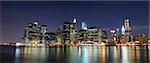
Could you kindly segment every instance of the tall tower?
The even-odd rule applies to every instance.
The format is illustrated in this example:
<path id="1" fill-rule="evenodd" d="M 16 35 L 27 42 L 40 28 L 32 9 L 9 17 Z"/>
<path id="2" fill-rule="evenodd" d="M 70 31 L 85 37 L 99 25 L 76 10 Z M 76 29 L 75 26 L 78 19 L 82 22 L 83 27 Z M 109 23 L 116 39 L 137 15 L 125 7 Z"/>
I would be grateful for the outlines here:
<path id="1" fill-rule="evenodd" d="M 70 26 L 71 23 L 70 23 L 66 21 L 67 22 L 64 22 L 62 30 L 63 41 L 66 45 L 67 44 L 70 42 L 70 28 L 71 24 Z"/>
<path id="2" fill-rule="evenodd" d="M 129 18 L 127 18 L 124 20 L 125 32 L 125 39 L 128 43 L 129 42 L 131 33 L 131 29 L 130 25 Z"/>
<path id="3" fill-rule="evenodd" d="M 46 25 L 42 25 L 41 27 L 42 39 L 42 43 L 45 43 L 45 39 L 46 35 L 45 34 L 47 31 L 47 26 Z"/>
<path id="4" fill-rule="evenodd" d="M 77 33 L 76 35 L 77 31 L 76 21 L 77 22 L 76 18 L 75 17 L 73 20 L 73 22 L 70 26 L 70 38 L 71 42 L 75 42 L 76 40 L 76 39 Z"/>
<path id="5" fill-rule="evenodd" d="M 63 35 L 62 37 L 62 30 L 63 32 L 62 28 L 64 27 L 60 26 L 59 27 L 57 30 L 57 34 L 56 32 L 57 36 L 56 35 L 57 39 L 58 42 L 62 42 L 63 40 L 62 41 L 63 37 L 62 39 Z"/>
<path id="6" fill-rule="evenodd" d="M 73 23 L 76 23 L 76 18 L 74 18 L 73 21 Z"/>
<path id="7" fill-rule="evenodd" d="M 124 35 L 125 35 L 125 29 L 124 25 L 122 25 L 121 30 L 121 34 Z"/>
<path id="8" fill-rule="evenodd" d="M 29 43 L 29 28 L 25 28 L 24 37 L 24 39 L 25 43 Z"/>
<path id="9" fill-rule="evenodd" d="M 87 30 L 87 24 L 84 22 L 82 22 L 81 25 L 81 29 L 83 30 Z"/>

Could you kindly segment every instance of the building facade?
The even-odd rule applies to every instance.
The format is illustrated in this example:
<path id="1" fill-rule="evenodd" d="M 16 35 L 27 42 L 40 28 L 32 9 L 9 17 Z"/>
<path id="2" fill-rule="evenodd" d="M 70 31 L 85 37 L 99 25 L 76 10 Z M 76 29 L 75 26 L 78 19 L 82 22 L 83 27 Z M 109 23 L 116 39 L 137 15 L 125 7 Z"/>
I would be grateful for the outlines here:
<path id="1" fill-rule="evenodd" d="M 59 41 L 57 41 L 56 33 L 52 32 L 48 32 L 45 34 L 46 36 L 45 40 L 46 38 L 46 44 L 55 44 Z"/>
<path id="2" fill-rule="evenodd" d="M 130 36 L 131 38 L 131 29 L 130 25 L 129 18 L 125 18 L 124 23 L 125 35 L 125 41 L 127 42 L 131 41 Z"/>
<path id="3" fill-rule="evenodd" d="M 62 38 L 64 39 L 62 39 L 65 44 L 69 44 L 71 42 L 76 42 L 77 40 L 77 31 L 76 18 L 74 18 L 72 23 L 66 22 L 64 22 L 63 26 L 61 32 L 62 30 Z"/>
<path id="4" fill-rule="evenodd" d="M 101 41 L 101 30 L 100 30 L 96 27 L 90 27 L 89 29 L 88 27 L 87 34 L 87 41 L 88 43 L 99 42 Z"/>
<path id="5" fill-rule="evenodd" d="M 81 29 L 80 31 L 79 29 L 78 36 L 78 40 L 80 43 L 85 44 L 87 40 L 87 30 Z"/>
<path id="6" fill-rule="evenodd" d="M 24 37 L 24 42 L 28 44 L 44 44 L 45 42 L 45 36 L 46 38 L 45 33 L 47 32 L 47 28 L 46 25 L 38 25 L 40 24 L 36 21 L 32 23 L 28 23 L 30 24 L 25 28 Z"/>

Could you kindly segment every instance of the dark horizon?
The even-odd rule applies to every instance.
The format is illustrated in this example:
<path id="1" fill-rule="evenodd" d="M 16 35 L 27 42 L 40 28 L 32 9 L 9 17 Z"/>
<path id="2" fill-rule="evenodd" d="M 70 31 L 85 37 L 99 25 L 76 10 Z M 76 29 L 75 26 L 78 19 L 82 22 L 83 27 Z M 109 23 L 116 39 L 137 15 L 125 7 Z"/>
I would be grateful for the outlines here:
<path id="1" fill-rule="evenodd" d="M 123 24 L 123 20 L 127 17 L 130 19 L 130 23 L 132 30 L 132 34 L 135 35 L 139 34 L 140 33 L 146 33 L 150 35 L 149 32 L 149 1 L 75 1 L 77 2 L 71 1 L 27 1 L 11 1 L 9 2 L 5 1 L 1 1 L 1 23 L 2 35 L 1 33 L 2 38 L 0 41 L 0 42 L 4 43 L 5 42 L 17 42 L 21 40 L 23 36 L 24 30 L 24 28 L 28 26 L 28 23 L 30 23 L 34 21 L 38 21 L 41 24 L 47 25 L 48 29 L 48 32 L 56 32 L 57 28 L 65 22 L 65 20 L 71 22 L 74 17 L 78 18 L 77 19 L 78 29 L 80 26 L 80 24 L 83 20 L 88 26 L 89 27 L 95 27 L 108 29 L 115 28 L 121 28 L 122 24 Z"/>

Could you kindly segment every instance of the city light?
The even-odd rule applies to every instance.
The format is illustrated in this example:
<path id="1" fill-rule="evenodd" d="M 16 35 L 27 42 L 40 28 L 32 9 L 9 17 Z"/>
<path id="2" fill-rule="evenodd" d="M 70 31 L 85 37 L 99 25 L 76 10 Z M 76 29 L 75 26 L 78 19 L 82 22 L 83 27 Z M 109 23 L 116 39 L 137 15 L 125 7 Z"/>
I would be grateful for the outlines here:
<path id="1" fill-rule="evenodd" d="M 25 28 L 25 31 L 23 39 L 25 44 L 20 43 L 16 43 L 16 46 L 23 46 L 21 45 L 30 46 L 46 46 L 44 45 L 51 46 L 80 46 L 84 45 L 97 46 L 114 45 L 120 46 L 125 45 L 137 46 L 138 45 L 145 45 L 149 43 L 148 35 L 144 34 L 138 35 L 138 37 L 133 37 L 131 33 L 131 29 L 130 25 L 129 18 L 125 18 L 123 22 L 124 25 L 122 25 L 121 30 L 120 32 L 119 28 L 110 29 L 110 33 L 113 35 L 109 36 L 108 35 L 107 36 L 108 32 L 104 30 L 97 27 L 89 27 L 84 23 L 86 22 L 81 22 L 81 30 L 80 28 L 78 32 L 77 29 L 78 29 L 77 26 L 79 26 L 75 23 L 78 23 L 76 18 L 73 18 L 73 19 L 72 23 L 68 22 L 64 22 L 64 24 L 60 26 L 64 26 L 63 27 L 59 27 L 57 31 L 58 32 L 48 32 L 47 29 L 47 25 L 39 25 L 39 22 L 37 21 L 32 22 L 34 23 L 29 23 L 28 27 Z M 140 43 L 143 41 L 144 39 L 144 43 Z"/>
<path id="2" fill-rule="evenodd" d="M 0 5 L 1 5 L 1 14 L 0 31 L 0 63 L 150 63 L 150 31 L 148 30 L 150 26 L 149 22 L 149 7 L 150 1 L 91 1 L 35 1 L 4 1 L 2 0 Z"/>

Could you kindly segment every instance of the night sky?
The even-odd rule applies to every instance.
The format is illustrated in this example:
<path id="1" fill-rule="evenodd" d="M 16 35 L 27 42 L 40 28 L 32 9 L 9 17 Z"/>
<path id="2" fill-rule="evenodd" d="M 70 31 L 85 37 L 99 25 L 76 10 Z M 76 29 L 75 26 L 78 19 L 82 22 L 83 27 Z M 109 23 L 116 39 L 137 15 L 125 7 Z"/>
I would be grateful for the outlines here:
<path id="1" fill-rule="evenodd" d="M 24 28 L 28 26 L 28 23 L 30 23 L 34 21 L 38 21 L 40 24 L 44 24 L 47 25 L 49 33 L 50 32 L 56 32 L 57 28 L 65 22 L 63 21 L 69 21 L 70 23 L 75 16 L 77 19 L 78 28 L 80 28 L 80 24 L 83 20 L 88 26 L 89 27 L 96 27 L 106 29 L 117 28 L 121 28 L 121 26 L 123 23 L 123 18 L 124 20 L 127 16 L 130 20 L 130 24 L 132 28 L 132 34 L 137 35 L 135 34 L 143 33 L 147 33 L 148 35 L 149 25 L 149 2 L 147 1 L 94 1 L 96 2 L 88 1 L 75 1 L 77 2 L 69 1 L 71 2 L 63 1 L 39 1 L 28 1 L 30 2 L 24 1 L 21 2 L 13 1 L 8 2 L 4 1 L 6 2 L 1 2 L 1 37 L 2 35 L 0 42 L 18 42 L 22 39 L 24 31 Z"/>

